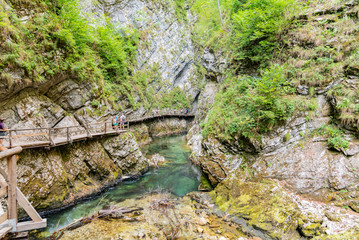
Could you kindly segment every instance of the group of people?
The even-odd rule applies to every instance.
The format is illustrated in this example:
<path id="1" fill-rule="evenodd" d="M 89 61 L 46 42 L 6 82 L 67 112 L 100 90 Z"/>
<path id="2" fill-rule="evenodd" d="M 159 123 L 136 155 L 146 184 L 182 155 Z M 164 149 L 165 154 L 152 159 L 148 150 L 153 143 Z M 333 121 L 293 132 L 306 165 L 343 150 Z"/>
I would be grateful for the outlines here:
<path id="1" fill-rule="evenodd" d="M 121 120 L 120 121 L 119 124 L 119 129 L 124 129 L 125 127 L 125 122 L 126 118 L 124 114 L 122 113 L 120 117 L 119 118 L 119 119 L 118 118 L 118 116 L 117 115 L 113 116 L 112 121 L 112 127 L 115 131 L 117 129 L 118 125 L 118 120 Z"/>

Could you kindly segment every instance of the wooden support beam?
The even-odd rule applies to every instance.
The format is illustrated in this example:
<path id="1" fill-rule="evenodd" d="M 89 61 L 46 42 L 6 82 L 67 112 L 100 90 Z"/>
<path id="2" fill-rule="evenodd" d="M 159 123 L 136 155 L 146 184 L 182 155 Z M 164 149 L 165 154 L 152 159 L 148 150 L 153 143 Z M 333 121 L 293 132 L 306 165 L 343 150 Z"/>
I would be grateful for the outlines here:
<path id="1" fill-rule="evenodd" d="M 52 138 L 51 133 L 51 128 L 48 129 L 48 134 L 50 145 L 55 145 L 55 144 Z"/>
<path id="2" fill-rule="evenodd" d="M 6 182 L 8 181 L 8 175 L 2 167 L 0 167 L 0 173 L 4 178 Z M 1 187 L 6 186 L 7 186 L 7 183 L 5 183 L 4 182 L 0 180 L 0 185 Z"/>
<path id="3" fill-rule="evenodd" d="M 9 146 L 11 149 L 13 144 L 12 141 L 12 130 L 9 130 Z"/>
<path id="4" fill-rule="evenodd" d="M 10 149 L 0 152 L 0 159 L 5 158 L 7 158 L 13 155 L 20 153 L 22 150 L 22 148 L 20 147 L 16 147 L 11 149 Z"/>
<path id="5" fill-rule="evenodd" d="M 69 143 L 71 140 L 70 136 L 69 127 L 66 128 L 67 142 Z"/>
<path id="6" fill-rule="evenodd" d="M 6 212 L 0 215 L 0 224 L 1 224 L 7 220 L 8 218 L 8 213 Z"/>
<path id="7" fill-rule="evenodd" d="M 8 189 L 8 187 L 6 186 L 3 187 L 3 185 L 0 189 L 0 197 L 3 197 L 6 193 L 7 195 Z"/>
<path id="8" fill-rule="evenodd" d="M 17 200 L 19 204 L 26 212 L 34 222 L 41 222 L 42 220 L 41 216 L 40 216 L 31 204 L 26 198 L 20 190 L 19 188 L 16 188 L 17 198 Z"/>
<path id="9" fill-rule="evenodd" d="M 16 192 L 17 177 L 16 172 L 16 166 L 17 156 L 15 155 L 11 155 L 13 156 L 9 157 L 7 162 L 8 168 L 8 219 L 10 220 L 15 219 L 17 222 L 17 211 Z"/>
<path id="10" fill-rule="evenodd" d="M 8 232 L 9 233 L 12 229 L 12 227 L 4 227 L 0 229 L 0 239 L 4 238 Z"/>
<path id="11" fill-rule="evenodd" d="M 39 222 L 37 222 L 29 221 L 17 223 L 16 228 L 16 232 L 19 232 L 32 230 L 36 229 L 45 228 L 47 225 L 47 219 L 43 219 Z"/>

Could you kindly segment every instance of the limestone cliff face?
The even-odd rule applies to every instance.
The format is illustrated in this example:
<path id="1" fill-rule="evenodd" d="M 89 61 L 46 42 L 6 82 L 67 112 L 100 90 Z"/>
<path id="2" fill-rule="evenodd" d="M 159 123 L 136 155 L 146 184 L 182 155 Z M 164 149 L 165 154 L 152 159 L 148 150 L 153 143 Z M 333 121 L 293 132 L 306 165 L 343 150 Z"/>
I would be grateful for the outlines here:
<path id="1" fill-rule="evenodd" d="M 162 2 L 154 1 L 132 0 L 121 1 L 115 0 L 109 0 L 101 1 L 95 4 L 94 1 L 82 0 L 81 3 L 85 11 L 93 13 L 95 17 L 104 21 L 104 15 L 106 14 L 120 31 L 127 29 L 137 29 L 141 33 L 139 51 L 137 57 L 137 70 L 149 68 L 155 65 L 159 65 L 159 70 L 162 81 L 169 81 L 163 86 L 158 86 L 158 91 L 163 87 L 178 86 L 189 91 L 193 98 L 198 92 L 198 88 L 194 85 L 197 71 L 194 64 L 195 58 L 194 46 L 191 40 L 190 23 L 184 20 L 179 19 L 176 15 L 175 2 L 171 1 Z M 191 22 L 191 16 L 189 11 L 186 16 Z"/>
<path id="2" fill-rule="evenodd" d="M 214 98 L 223 78 L 221 69 L 225 67 L 225 63 L 221 58 L 221 52 L 214 53 L 206 49 L 202 55 L 202 64 L 206 70 L 206 84 L 198 97 L 198 106 L 194 127 L 190 130 L 188 135 L 189 143 L 192 147 L 192 160 L 202 168 L 214 185 L 226 179 L 232 171 L 240 167 L 246 167 L 258 175 L 285 181 L 290 188 L 298 192 L 316 196 L 333 191 L 344 190 L 354 190 L 359 183 L 353 173 L 359 169 L 354 163 L 359 159 L 358 144 L 355 136 L 356 132 L 356 121 L 347 121 L 343 119 L 339 122 L 340 114 L 345 114 L 347 110 L 343 109 L 343 96 L 337 94 L 336 86 L 340 85 L 340 89 L 347 92 L 348 97 L 356 96 L 353 91 L 357 92 L 358 75 L 352 66 L 345 70 L 338 68 L 341 73 L 342 78 L 328 80 L 324 86 L 312 88 L 317 109 L 311 118 L 308 112 L 297 112 L 289 119 L 266 133 L 262 133 L 260 139 L 235 139 L 225 142 L 220 142 L 214 135 L 207 138 L 202 138 L 200 123 L 205 120 L 214 102 Z M 322 126 L 334 122 L 349 130 L 343 136 L 352 142 L 347 150 L 331 149 L 325 143 L 325 137 L 314 137 L 313 132 Z M 341 7 L 337 6 L 323 11 L 314 11 L 312 20 L 308 15 L 305 22 L 308 26 L 317 24 L 317 15 L 325 15 L 323 19 L 328 19 L 336 14 L 348 15 L 353 16 L 350 11 L 357 11 L 357 3 L 348 3 Z M 292 52 L 290 47 L 309 47 L 305 44 L 306 38 L 298 39 L 300 34 L 292 31 L 289 38 L 291 42 L 288 52 Z M 309 86 L 303 84 L 296 86 L 297 95 L 309 95 Z M 300 53 L 296 58 L 301 59 Z"/>
<path id="3" fill-rule="evenodd" d="M 138 175 L 147 169 L 147 163 L 138 149 L 135 138 L 130 134 L 99 141 L 95 140 L 78 143 L 65 147 L 54 148 L 48 151 L 43 149 L 27 150 L 20 156 L 19 167 L 19 176 L 20 186 L 37 208 L 44 209 L 55 208 L 68 204 L 81 197 L 87 196 L 119 180 L 124 175 Z M 151 83 L 157 91 L 168 91 L 177 87 L 187 92 L 188 98 L 192 103 L 200 90 L 197 85 L 194 48 L 190 36 L 189 22 L 179 19 L 176 14 L 174 2 L 170 1 L 166 4 L 153 1 L 109 1 L 80 1 L 84 11 L 94 17 L 100 20 L 106 15 L 116 27 L 118 31 L 124 34 L 126 30 L 136 29 L 140 35 L 135 71 L 147 70 L 156 68 L 156 74 L 160 78 Z M 5 118 L 5 127 L 15 129 L 40 127 L 45 128 L 67 126 L 80 126 L 90 122 L 109 121 L 112 115 L 118 113 L 118 107 L 102 99 L 98 104 L 93 104 L 99 97 L 100 89 L 104 86 L 98 86 L 93 82 L 79 81 L 76 77 L 65 74 L 44 79 L 39 82 L 28 80 L 25 72 L 12 70 L 6 74 L 12 75 L 13 82 L 0 81 L 0 116 Z M 185 120 L 165 120 L 161 123 L 153 123 L 140 127 L 134 127 L 135 134 L 147 139 L 138 138 L 140 142 L 146 142 L 152 136 L 183 132 L 189 130 L 189 125 Z M 127 118 L 136 118 L 148 113 L 148 109 L 140 107 L 134 111 L 127 98 L 121 98 L 118 103 L 126 114 Z M 2 1 L 7 11 L 12 11 L 11 6 Z M 22 21 L 25 22 L 31 15 L 27 16 L 25 9 Z M 137 95 L 134 101 L 140 101 Z M 143 131 L 152 135 L 143 135 Z M 65 53 L 59 52 L 59 57 Z M 33 188 L 26 188 L 29 184 Z"/>
<path id="4" fill-rule="evenodd" d="M 90 17 L 97 18 L 100 25 L 105 16 L 109 18 L 119 32 L 125 35 L 127 30 L 136 29 L 140 35 L 137 54 L 137 65 L 133 71 L 149 70 L 155 68 L 157 80 L 149 84 L 153 86 L 156 93 L 169 91 L 177 87 L 185 91 L 188 99 L 192 103 L 200 91 L 195 63 L 196 59 L 190 31 L 191 16 L 188 12 L 188 20 L 181 20 L 176 12 L 175 3 L 171 1 L 167 3 L 159 3 L 155 1 L 121 1 L 109 0 L 96 2 L 84 0 L 80 2 L 84 12 L 88 13 Z M 40 82 L 26 80 L 24 73 L 11 72 L 12 77 L 18 80 L 10 85 L 6 82 L 1 82 L 3 91 L 0 95 L 0 115 L 6 118 L 5 123 L 7 127 L 12 128 L 21 126 L 32 127 L 55 127 L 63 124 L 64 119 L 80 125 L 86 122 L 90 122 L 110 119 L 110 115 L 118 112 L 119 105 L 128 117 L 138 117 L 148 113 L 149 109 L 141 107 L 134 109 L 126 98 L 120 98 L 117 107 L 103 99 L 94 105 L 92 101 L 97 101 L 101 86 L 96 86 L 96 83 L 80 81 L 73 76 L 66 75 L 56 76 L 44 80 Z M 140 101 L 139 96 L 135 96 L 135 102 Z M 139 94 L 134 90 L 133 95 Z"/>
<path id="5" fill-rule="evenodd" d="M 100 140 L 92 140 L 55 148 L 48 150 L 39 149 L 31 150 L 25 150 L 20 154 L 18 164 L 18 184 L 20 188 L 37 209 L 44 210 L 54 209 L 71 204 L 84 197 L 87 197 L 100 191 L 106 187 L 113 185 L 125 177 L 135 177 L 145 172 L 148 167 L 147 161 L 139 149 L 135 139 L 132 133 L 123 133 L 121 135 Z"/>
<path id="6" fill-rule="evenodd" d="M 353 113 L 343 107 L 343 99 L 348 101 L 349 97 L 357 96 L 358 72 L 351 67 L 346 70 L 340 69 L 340 77 L 328 80 L 324 86 L 312 88 L 318 107 L 313 117 L 309 117 L 307 112 L 298 113 L 280 125 L 261 135 L 260 140 L 248 139 L 234 139 L 224 142 L 219 141 L 215 136 L 203 137 L 200 123 L 205 119 L 213 104 L 216 93 L 220 88 L 221 78 L 220 65 L 220 53 L 205 51 L 203 55 L 203 66 L 207 69 L 206 85 L 198 98 L 198 108 L 194 125 L 187 135 L 192 151 L 191 160 L 200 167 L 215 187 L 211 195 L 222 210 L 229 214 L 246 220 L 248 224 L 261 231 L 260 237 L 264 239 L 304 239 L 309 238 L 324 239 L 330 234 L 330 239 L 356 239 L 359 231 L 354 211 L 359 212 L 358 178 L 356 174 L 359 170 L 359 145 L 356 134 L 357 130 L 357 122 L 355 116 L 350 120 L 345 120 L 342 115 Z M 314 134 L 320 127 L 333 122 L 347 129 L 343 136 L 351 142 L 347 150 L 329 148 L 326 137 Z M 314 12 L 325 19 L 342 14 L 342 16 L 353 11 L 356 25 L 351 25 L 354 29 L 357 24 L 357 10 L 356 3 L 348 3 L 343 7 L 324 10 Z M 310 95 L 310 86 L 297 85 L 297 95 Z M 295 39 L 292 46 L 310 49 L 304 42 L 309 39 L 302 38 L 302 44 Z M 310 17 L 306 16 L 304 24 L 310 24 Z M 307 198 L 323 201 L 319 203 L 304 199 Z M 344 208 L 349 211 L 344 211 L 330 205 Z M 292 34 L 301 35 L 294 29 Z M 341 224 L 352 227 L 340 228 Z M 301 59 L 300 54 L 293 56 Z M 358 102 L 352 99 L 352 103 Z"/>

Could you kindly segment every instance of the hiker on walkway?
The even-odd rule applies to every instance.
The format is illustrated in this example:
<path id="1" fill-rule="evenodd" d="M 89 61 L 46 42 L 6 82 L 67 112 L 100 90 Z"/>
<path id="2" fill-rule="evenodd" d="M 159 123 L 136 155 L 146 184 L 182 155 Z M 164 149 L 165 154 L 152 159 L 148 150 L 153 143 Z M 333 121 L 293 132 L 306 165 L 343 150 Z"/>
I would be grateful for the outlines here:
<path id="1" fill-rule="evenodd" d="M 118 121 L 118 120 L 117 116 L 113 116 L 112 121 L 112 127 L 115 131 L 117 129 Z"/>
<path id="2" fill-rule="evenodd" d="M 124 114 L 122 112 L 122 115 L 120 117 L 120 129 L 124 129 L 124 126 L 126 118 Z"/>
<path id="3" fill-rule="evenodd" d="M 5 127 L 4 122 L 4 118 L 0 118 L 0 146 L 4 145 L 3 144 L 3 140 L 5 135 L 5 130 L 9 130 L 6 128 Z"/>
<path id="4" fill-rule="evenodd" d="M 188 114 L 189 112 L 189 108 L 187 108 L 185 114 Z"/>

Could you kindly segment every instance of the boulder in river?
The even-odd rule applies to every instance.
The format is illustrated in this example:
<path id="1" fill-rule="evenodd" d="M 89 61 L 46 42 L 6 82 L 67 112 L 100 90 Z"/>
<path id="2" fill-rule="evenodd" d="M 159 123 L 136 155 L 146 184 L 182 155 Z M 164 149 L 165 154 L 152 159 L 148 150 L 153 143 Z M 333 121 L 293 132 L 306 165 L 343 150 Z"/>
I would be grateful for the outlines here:
<path id="1" fill-rule="evenodd" d="M 155 154 L 148 157 L 149 166 L 155 167 L 157 168 L 164 164 L 165 164 L 166 160 L 165 157 L 164 157 L 159 154 Z"/>

